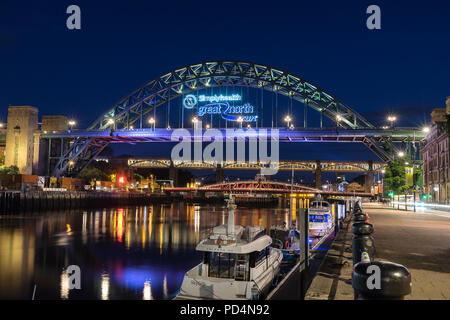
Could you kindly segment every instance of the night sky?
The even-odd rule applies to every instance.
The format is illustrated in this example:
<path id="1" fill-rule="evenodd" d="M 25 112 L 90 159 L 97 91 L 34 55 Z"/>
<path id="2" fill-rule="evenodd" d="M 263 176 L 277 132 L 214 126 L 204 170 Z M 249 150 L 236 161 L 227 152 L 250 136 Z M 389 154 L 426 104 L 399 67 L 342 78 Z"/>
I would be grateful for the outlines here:
<path id="1" fill-rule="evenodd" d="M 239 60 L 256 62 L 291 72 L 317 85 L 338 98 L 376 125 L 384 125 L 387 113 L 395 113 L 399 119 L 399 125 L 425 125 L 432 109 L 445 106 L 445 98 L 450 95 L 450 1 L 382 1 L 378 0 L 336 1 L 195 1 L 78 1 L 17 1 L 1 0 L 0 7 L 0 121 L 6 121 L 8 105 L 32 105 L 39 108 L 41 114 L 63 114 L 76 119 L 79 127 L 86 127 L 116 102 L 150 80 L 173 69 L 197 62 L 219 60 Z M 282 158 L 323 159 L 363 159 L 376 156 L 367 154 L 364 146 L 332 144 L 326 148 L 309 145 L 281 148 Z M 72 4 L 80 5 L 82 15 L 82 31 L 71 31 L 66 28 L 66 8 Z M 368 30 L 366 26 L 366 7 L 372 4 L 380 5 L 382 14 L 382 30 Z M 151 154 L 154 147 L 147 144 L 139 153 Z M 349 148 L 355 153 L 349 154 L 340 152 Z M 136 149 L 122 148 L 125 153 Z"/>

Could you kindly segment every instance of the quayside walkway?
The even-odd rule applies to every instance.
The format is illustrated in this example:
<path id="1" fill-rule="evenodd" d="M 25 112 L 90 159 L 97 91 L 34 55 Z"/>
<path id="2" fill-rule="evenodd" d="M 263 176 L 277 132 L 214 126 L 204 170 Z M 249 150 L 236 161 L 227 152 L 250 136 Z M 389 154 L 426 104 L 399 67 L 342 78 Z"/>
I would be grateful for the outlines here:
<path id="1" fill-rule="evenodd" d="M 412 292 L 404 299 L 431 300 L 450 300 L 450 213 L 433 210 L 416 212 L 393 209 L 378 203 L 363 203 L 363 211 L 369 215 L 370 221 L 374 226 L 373 236 L 376 250 L 375 260 L 385 260 L 401 264 L 407 267 L 412 277 Z M 306 295 L 306 299 L 315 300 L 342 300 L 353 299 L 353 293 L 351 283 L 351 266 L 352 262 L 351 243 L 352 234 L 351 229 L 351 221 L 339 232 L 337 239 L 330 248 Z"/>
<path id="2" fill-rule="evenodd" d="M 375 243 L 377 260 L 387 260 L 405 265 L 411 273 L 412 279 L 412 293 L 405 299 L 450 299 L 450 217 L 449 213 L 432 210 L 421 212 L 404 211 L 385 207 L 377 203 L 368 203 L 363 205 L 364 212 L 368 213 L 375 230 L 373 235 Z"/>

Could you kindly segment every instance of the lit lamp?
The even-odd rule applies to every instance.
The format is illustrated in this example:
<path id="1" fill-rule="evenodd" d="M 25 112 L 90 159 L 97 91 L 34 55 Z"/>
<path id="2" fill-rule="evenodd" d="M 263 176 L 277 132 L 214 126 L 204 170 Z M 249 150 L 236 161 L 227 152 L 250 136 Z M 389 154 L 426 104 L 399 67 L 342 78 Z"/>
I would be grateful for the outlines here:
<path id="1" fill-rule="evenodd" d="M 422 130 L 423 132 L 428 133 L 430 132 L 430 128 L 428 127 L 424 127 Z"/>
<path id="2" fill-rule="evenodd" d="M 287 127 L 290 127 L 290 123 L 292 120 L 292 119 L 288 114 L 284 119 L 285 122 L 287 122 Z"/>
<path id="3" fill-rule="evenodd" d="M 197 117 L 193 117 L 192 119 L 193 127 L 195 128 L 198 122 L 199 121 Z"/>
<path id="4" fill-rule="evenodd" d="M 397 120 L 396 116 L 390 115 L 390 117 L 389 115 L 387 119 L 391 124 L 392 129 L 393 127 L 393 125 L 396 120 Z"/>
<path id="5" fill-rule="evenodd" d="M 340 125 L 340 123 L 343 119 L 341 115 L 337 115 L 336 118 L 336 122 L 338 128 Z"/>
<path id="6" fill-rule="evenodd" d="M 109 118 L 111 119 L 108 119 L 107 124 L 109 125 L 113 125 L 115 122 L 113 118 Z"/>
<path id="7" fill-rule="evenodd" d="M 240 115 L 237 120 L 240 124 L 240 128 L 242 128 L 243 119 Z"/>
<path id="8" fill-rule="evenodd" d="M 398 154 L 399 157 L 401 158 L 405 155 L 403 151 L 400 151 Z"/>
<path id="9" fill-rule="evenodd" d="M 208 124 L 206 124 L 206 129 L 209 129 L 210 127 L 210 125 Z"/>
<path id="10" fill-rule="evenodd" d="M 69 120 L 68 123 L 69 127 L 69 131 L 71 131 L 73 127 L 74 126 L 76 125 L 76 121 L 72 120 Z"/>
<path id="11" fill-rule="evenodd" d="M 153 130 L 155 130 L 155 124 L 156 122 L 154 118 L 152 116 L 148 121 L 150 124 Z"/>

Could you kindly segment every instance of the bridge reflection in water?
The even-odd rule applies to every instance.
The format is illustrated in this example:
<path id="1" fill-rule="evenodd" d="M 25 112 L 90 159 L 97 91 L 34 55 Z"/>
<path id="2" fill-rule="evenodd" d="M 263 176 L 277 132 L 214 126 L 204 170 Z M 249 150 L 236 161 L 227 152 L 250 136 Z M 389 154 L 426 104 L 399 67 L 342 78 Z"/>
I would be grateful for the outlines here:
<path id="1" fill-rule="evenodd" d="M 227 214 L 224 206 L 213 206 L 207 205 L 197 206 L 179 203 L 141 207 L 120 208 L 97 211 L 41 213 L 27 216 L 7 216 L 0 220 L 0 298 L 31 299 L 34 287 L 36 283 L 36 299 L 171 299 L 179 288 L 185 272 L 200 262 L 202 255 L 194 251 L 203 231 L 227 221 Z M 309 204 L 309 200 L 297 198 L 289 209 L 289 201 L 285 200 L 278 208 L 236 209 L 236 224 L 247 225 L 260 225 L 266 227 L 296 220 L 303 208 Z M 69 290 L 67 283 L 67 275 L 63 269 L 69 265 L 78 265 L 81 269 L 81 290 Z"/>

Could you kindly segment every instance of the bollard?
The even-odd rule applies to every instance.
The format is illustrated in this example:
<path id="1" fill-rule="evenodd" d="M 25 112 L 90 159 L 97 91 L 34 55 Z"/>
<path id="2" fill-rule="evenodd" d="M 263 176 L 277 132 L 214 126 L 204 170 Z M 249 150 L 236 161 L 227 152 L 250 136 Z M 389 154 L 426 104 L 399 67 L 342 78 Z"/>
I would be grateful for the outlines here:
<path id="1" fill-rule="evenodd" d="M 353 288 L 357 294 L 356 299 L 361 300 L 383 299 L 390 300 L 402 300 L 407 295 L 411 293 L 411 276 L 407 268 L 402 265 L 385 261 L 377 261 L 375 262 L 360 262 L 354 266 L 352 277 Z"/>
<path id="2" fill-rule="evenodd" d="M 365 222 L 367 219 L 368 218 L 366 214 L 360 213 L 353 215 L 353 222 Z"/>
<path id="3" fill-rule="evenodd" d="M 373 225 L 369 223 L 363 222 L 357 222 L 352 225 L 352 231 L 354 235 L 352 239 L 352 243 L 353 255 L 352 260 L 354 265 L 361 261 L 361 257 L 362 253 L 366 252 L 371 260 L 373 260 L 375 256 L 375 252 L 374 239 L 370 236 L 373 232 Z"/>

